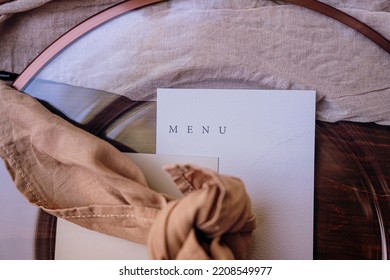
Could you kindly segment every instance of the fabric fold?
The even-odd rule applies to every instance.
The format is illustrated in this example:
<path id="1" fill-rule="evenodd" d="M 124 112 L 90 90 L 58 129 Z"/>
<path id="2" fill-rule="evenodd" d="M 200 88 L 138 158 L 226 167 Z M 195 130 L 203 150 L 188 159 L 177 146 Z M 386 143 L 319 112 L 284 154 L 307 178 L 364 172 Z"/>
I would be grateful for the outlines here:
<path id="1" fill-rule="evenodd" d="M 210 259 L 216 258 L 221 259 L 245 259 L 245 253 L 240 248 L 248 248 L 250 241 L 250 234 L 255 228 L 255 217 L 251 210 L 251 204 L 241 181 L 237 178 L 220 176 L 213 172 L 188 165 L 177 165 L 166 168 L 168 172 L 177 184 L 180 190 L 183 185 L 190 185 L 194 188 L 182 199 L 170 202 L 162 211 L 160 218 L 153 224 L 149 237 L 148 246 L 151 257 L 158 259 L 187 259 L 191 250 L 186 248 L 205 248 L 206 252 L 201 258 Z"/>
<path id="2" fill-rule="evenodd" d="M 53 1 L 51 0 L 31 0 L 27 1 L 19 0 L 14 0 L 12 1 L 0 1 L 0 14 L 9 14 L 22 12 L 30 10 L 41 6 L 47 3 Z"/>
<path id="3" fill-rule="evenodd" d="M 244 258 L 249 249 L 251 234 L 255 227 L 255 219 L 252 212 L 250 200 L 241 181 L 233 177 L 220 175 L 205 169 L 188 165 L 176 165 L 166 169 L 186 196 L 178 200 L 173 200 L 170 196 L 156 192 L 149 188 L 144 176 L 138 167 L 128 158 L 108 143 L 76 127 L 50 112 L 35 99 L 0 83 L 0 154 L 19 191 L 32 203 L 49 213 L 89 229 L 143 244 L 148 243 L 151 258 L 162 259 L 221 259 Z"/>
<path id="4" fill-rule="evenodd" d="M 13 14 L 27 11 L 41 6 L 47 3 L 53 1 L 51 0 L 35 0 L 27 1 L 16 0 L 12 1 L 0 1 L 0 23 L 6 20 Z"/>

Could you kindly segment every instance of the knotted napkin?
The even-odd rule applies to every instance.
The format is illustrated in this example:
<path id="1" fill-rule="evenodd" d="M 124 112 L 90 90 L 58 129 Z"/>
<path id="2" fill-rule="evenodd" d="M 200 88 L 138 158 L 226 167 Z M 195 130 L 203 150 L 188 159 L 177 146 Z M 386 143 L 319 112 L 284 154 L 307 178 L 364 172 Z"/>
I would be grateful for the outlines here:
<path id="1" fill-rule="evenodd" d="M 19 191 L 32 203 L 49 213 L 89 229 L 148 245 L 150 257 L 156 259 L 239 259 L 246 258 L 255 224 L 255 220 L 250 201 L 243 184 L 238 178 L 220 175 L 206 169 L 190 165 L 175 165 L 167 167 L 167 170 L 185 196 L 177 200 L 167 195 L 155 192 L 148 187 L 145 177 L 135 164 L 110 144 L 76 127 L 50 112 L 35 99 L 0 83 L 0 154 Z"/>

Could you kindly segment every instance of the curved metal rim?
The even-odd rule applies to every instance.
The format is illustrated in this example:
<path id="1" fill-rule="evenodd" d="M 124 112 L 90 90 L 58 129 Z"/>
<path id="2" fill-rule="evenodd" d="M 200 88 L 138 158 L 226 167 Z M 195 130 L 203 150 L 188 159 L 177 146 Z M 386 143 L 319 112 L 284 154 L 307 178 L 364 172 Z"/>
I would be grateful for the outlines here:
<path id="1" fill-rule="evenodd" d="M 45 65 L 65 48 L 82 36 L 93 29 L 106 22 L 129 11 L 152 4 L 165 1 L 163 0 L 128 0 L 128 1 L 120 3 L 101 12 L 78 25 L 62 36 L 39 55 L 22 73 L 13 84 L 14 89 L 21 91 L 25 88 L 30 81 Z M 294 1 L 290 0 L 286 2 L 298 5 L 315 11 L 339 21 L 354 29 L 373 41 L 389 53 L 390 49 L 390 41 L 388 40 L 373 29 L 352 17 L 331 6 L 322 3 L 318 1 L 307 2 L 303 1 Z"/>
<path id="2" fill-rule="evenodd" d="M 19 91 L 23 91 L 23 90 L 37 73 L 58 54 L 72 43 L 90 31 L 112 19 L 132 10 L 133 10 L 152 4 L 164 1 L 162 0 L 128 0 L 107 9 L 91 17 L 78 25 L 63 35 L 42 52 L 20 75 L 15 81 L 12 86 Z"/>

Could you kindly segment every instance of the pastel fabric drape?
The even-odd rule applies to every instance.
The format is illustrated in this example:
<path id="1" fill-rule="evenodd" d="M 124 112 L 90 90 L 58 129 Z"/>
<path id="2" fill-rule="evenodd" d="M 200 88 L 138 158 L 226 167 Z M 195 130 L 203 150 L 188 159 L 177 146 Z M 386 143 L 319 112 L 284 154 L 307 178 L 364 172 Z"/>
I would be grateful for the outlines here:
<path id="1" fill-rule="evenodd" d="M 149 188 L 143 174 L 134 163 L 108 143 L 74 126 L 50 112 L 36 100 L 5 85 L 0 82 L 0 153 L 18 190 L 32 203 L 49 213 L 90 229 L 140 243 L 148 245 L 150 257 L 156 259 L 244 259 L 249 248 L 252 232 L 256 226 L 250 200 L 240 179 L 218 174 L 199 167 L 188 165 L 172 165 L 167 170 L 185 196 L 177 200 L 167 195 L 155 192 Z"/>
<path id="2" fill-rule="evenodd" d="M 12 14 L 18 13 L 30 10 L 36 8 L 45 4 L 53 0 L 32 0 L 28 1 L 24 0 L 15 0 L 11 1 L 3 0 L 4 1 L 0 1 L 0 22 L 4 21 L 9 18 Z"/>

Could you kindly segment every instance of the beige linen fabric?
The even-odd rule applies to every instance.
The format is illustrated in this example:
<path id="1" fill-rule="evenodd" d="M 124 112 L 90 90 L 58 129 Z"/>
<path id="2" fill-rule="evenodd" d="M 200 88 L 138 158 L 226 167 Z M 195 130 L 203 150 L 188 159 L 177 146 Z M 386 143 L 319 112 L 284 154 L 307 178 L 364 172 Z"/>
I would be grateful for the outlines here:
<path id="1" fill-rule="evenodd" d="M 52 1 L 50 0 L 14 0 L 12 1 L 0 1 L 0 13 L 0 23 L 5 20 L 9 18 L 12 14 L 18 13 L 30 10 L 45 4 L 46 3 Z"/>
<path id="2" fill-rule="evenodd" d="M 1 1 L 0 3 L 2 4 L 0 7 L 0 14 L 3 15 L 18 13 L 30 10 L 36 8 L 45 4 L 53 0 L 14 0 L 12 1 Z"/>
<path id="3" fill-rule="evenodd" d="M 0 5 L 0 70 L 8 71 L 18 73 L 22 72 L 32 60 L 55 40 L 75 26 L 89 17 L 111 6 L 121 2 L 121 0 L 28 0 L 24 1 L 20 0 L 6 1 Z"/>
<path id="4" fill-rule="evenodd" d="M 250 200 L 241 181 L 237 179 L 192 166 L 173 166 L 168 169 L 178 186 L 186 195 L 183 199 L 175 200 L 167 195 L 158 193 L 148 188 L 145 178 L 136 165 L 112 146 L 90 134 L 69 124 L 59 117 L 52 114 L 34 99 L 0 83 L 0 153 L 18 189 L 29 201 L 47 212 L 87 228 L 129 240 L 145 244 L 149 238 L 150 257 L 161 259 L 224 259 L 245 258 L 249 248 L 252 232 L 255 227 L 255 218 L 251 208 Z"/>

